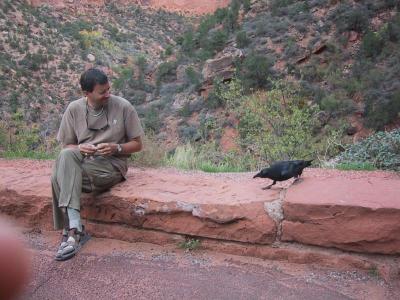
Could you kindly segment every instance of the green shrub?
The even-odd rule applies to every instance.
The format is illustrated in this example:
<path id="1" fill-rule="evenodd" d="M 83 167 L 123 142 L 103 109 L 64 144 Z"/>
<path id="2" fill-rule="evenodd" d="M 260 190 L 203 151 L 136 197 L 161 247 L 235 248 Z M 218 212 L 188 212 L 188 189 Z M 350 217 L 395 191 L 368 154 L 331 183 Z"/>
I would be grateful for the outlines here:
<path id="1" fill-rule="evenodd" d="M 211 51 L 207 49 L 200 49 L 200 50 L 196 52 L 196 58 L 200 61 L 204 61 L 213 57 L 214 53 Z"/>
<path id="2" fill-rule="evenodd" d="M 345 170 L 364 170 L 371 171 L 376 170 L 376 167 L 372 164 L 369 162 L 347 162 L 345 163 L 340 163 L 335 166 L 336 169 Z"/>
<path id="3" fill-rule="evenodd" d="M 178 133 L 181 141 L 185 142 L 183 143 L 193 142 L 194 140 L 199 138 L 198 130 L 196 126 L 190 125 L 186 125 L 188 126 L 180 126 L 178 129 Z M 180 111 L 180 115 L 186 117 L 190 116 L 190 107 L 185 105 L 183 110 Z"/>
<path id="4" fill-rule="evenodd" d="M 77 40 L 80 40 L 80 32 L 85 30 L 86 31 L 90 31 L 93 29 L 93 25 L 90 23 L 81 19 L 72 22 L 68 22 L 63 25 L 61 29 L 61 32 L 65 35 L 69 36 Z"/>
<path id="5" fill-rule="evenodd" d="M 201 74 L 197 72 L 196 71 L 193 67 L 190 66 L 185 69 L 185 72 L 187 84 L 192 85 L 194 86 L 195 90 L 199 89 L 201 85 Z"/>
<path id="6" fill-rule="evenodd" d="M 247 12 L 251 9 L 251 0 L 243 0 L 241 1 L 242 3 L 244 12 L 246 13 Z"/>
<path id="7" fill-rule="evenodd" d="M 145 129 L 148 131 L 150 130 L 154 132 L 154 133 L 158 133 L 158 132 L 162 124 L 159 115 L 158 110 L 153 107 L 152 107 L 145 112 L 143 120 Z"/>
<path id="8" fill-rule="evenodd" d="M 133 80 L 134 71 L 132 67 L 133 66 L 127 66 L 125 67 L 119 67 L 115 68 L 115 72 L 118 74 L 118 78 L 115 78 L 112 83 L 113 83 L 113 88 L 115 88 L 117 90 L 121 90 L 125 88 L 127 84 Z"/>
<path id="9" fill-rule="evenodd" d="M 167 57 L 173 54 L 173 47 L 170 45 L 168 45 L 165 50 L 165 53 L 164 53 L 166 57 Z"/>
<path id="10" fill-rule="evenodd" d="M 135 153 L 131 154 L 130 160 L 134 166 L 147 167 L 157 167 L 164 166 L 167 152 L 163 145 L 157 142 L 154 136 L 154 133 L 150 131 L 146 131 L 143 141 L 143 147 L 142 151 Z"/>
<path id="11" fill-rule="evenodd" d="M 221 97 L 222 91 L 225 87 L 221 79 L 219 78 L 214 78 L 213 83 L 213 88 L 209 93 L 206 99 L 206 106 L 211 109 L 215 109 L 219 107 L 223 107 L 225 104 L 225 99 Z"/>
<path id="12" fill-rule="evenodd" d="M 365 35 L 362 41 L 361 48 L 361 53 L 366 57 L 370 58 L 374 58 L 380 54 L 381 53 L 384 46 L 384 41 L 380 34 L 375 32 L 369 31 L 365 34 Z"/>
<path id="13" fill-rule="evenodd" d="M 238 129 L 240 138 L 240 144 L 243 150 L 247 150 L 252 151 L 254 156 L 264 163 L 271 162 L 278 160 L 307 158 L 325 154 L 327 150 L 327 139 L 335 140 L 341 135 L 336 134 L 334 130 L 326 130 L 322 137 L 318 137 L 316 134 L 320 125 L 317 116 L 320 111 L 317 106 L 309 106 L 298 86 L 290 83 L 279 81 L 274 83 L 272 89 L 267 92 L 260 92 L 247 96 L 240 96 L 240 86 L 233 81 L 229 85 L 236 84 L 236 88 L 225 89 L 222 93 L 222 97 L 226 99 L 236 99 L 227 101 L 228 107 L 236 113 L 239 121 Z M 335 154 L 336 148 L 331 147 L 330 154 Z"/>
<path id="14" fill-rule="evenodd" d="M 340 115 L 345 115 L 353 111 L 354 109 L 354 105 L 351 99 L 347 99 L 340 96 L 339 94 L 332 93 L 325 96 L 324 96 L 320 102 L 320 108 L 325 111 L 329 113 L 337 116 Z"/>
<path id="15" fill-rule="evenodd" d="M 38 159 L 45 159 L 54 158 L 59 150 L 56 144 L 49 140 L 45 140 L 43 136 L 40 135 L 39 127 L 37 125 L 29 126 L 25 125 L 24 114 L 22 110 L 17 110 L 12 116 L 11 120 L 8 123 L 0 122 L 0 145 L 4 150 L 1 154 L 2 157 L 11 158 L 19 158 L 24 157 Z M 1 137 L 1 135 L 8 131 L 7 137 Z M 53 143 L 50 148 L 49 143 Z"/>
<path id="16" fill-rule="evenodd" d="M 218 8 L 214 13 L 215 18 L 216 22 L 221 23 L 222 23 L 225 18 L 226 17 L 228 12 L 228 8 L 226 7 L 224 8 Z"/>
<path id="17" fill-rule="evenodd" d="M 210 39 L 208 42 L 208 46 L 207 47 L 209 51 L 214 53 L 222 50 L 224 47 L 228 37 L 227 33 L 223 30 L 217 30 L 213 32 L 212 33 Z"/>
<path id="18" fill-rule="evenodd" d="M 389 40 L 393 42 L 397 42 L 400 41 L 400 16 L 398 15 L 396 15 L 389 23 L 387 28 L 387 32 Z"/>
<path id="19" fill-rule="evenodd" d="M 368 94 L 365 100 L 365 125 L 371 128 L 381 130 L 388 124 L 396 119 L 400 117 L 400 89 L 387 98 L 383 97 L 379 99 L 376 98 L 376 94 Z"/>
<path id="20" fill-rule="evenodd" d="M 246 154 L 239 154 L 234 152 L 226 153 L 219 151 L 215 143 L 208 143 L 200 145 L 196 147 L 189 143 L 178 147 L 177 147 L 173 153 L 167 160 L 167 164 L 174 167 L 182 169 L 194 169 L 201 170 L 205 172 L 236 172 L 254 170 L 256 164 L 253 158 Z"/>
<path id="21" fill-rule="evenodd" d="M 181 242 L 178 244 L 179 248 L 185 249 L 187 251 L 192 251 L 198 249 L 201 245 L 201 241 L 197 239 L 189 238 L 191 239 L 187 239 L 183 242 Z"/>
<path id="22" fill-rule="evenodd" d="M 268 82 L 268 77 L 273 74 L 272 68 L 273 64 L 272 60 L 268 57 L 252 53 L 247 56 L 238 66 L 238 70 L 239 76 L 243 83 L 245 88 L 248 90 L 252 88 L 263 88 L 267 86 Z"/>
<path id="23" fill-rule="evenodd" d="M 144 103 L 145 103 L 146 97 L 147 96 L 146 92 L 140 90 L 136 90 L 133 97 L 130 101 L 133 105 L 140 105 Z"/>
<path id="24" fill-rule="evenodd" d="M 349 163 L 368 164 L 374 166 L 375 168 L 391 170 L 400 171 L 400 128 L 387 132 L 381 131 L 353 145 L 348 146 L 346 150 L 337 157 L 338 163 Z"/>
<path id="25" fill-rule="evenodd" d="M 334 20 L 336 27 L 338 32 L 341 33 L 352 30 L 358 32 L 363 32 L 368 29 L 369 19 L 370 15 L 370 11 L 366 7 L 362 5 L 356 5 L 354 6 L 348 3 L 340 3 L 336 9 L 332 11 L 329 17 Z"/>
<path id="26" fill-rule="evenodd" d="M 296 2 L 294 1 L 296 0 L 272 0 L 270 5 L 270 9 L 273 15 L 280 15 L 284 12 L 283 8 L 285 8 L 290 5 Z"/>
<path id="27" fill-rule="evenodd" d="M 239 31 L 236 35 L 236 42 L 238 47 L 240 48 L 244 48 L 249 45 L 251 41 L 250 40 L 247 36 L 246 31 Z"/>
<path id="28" fill-rule="evenodd" d="M 191 54 L 195 47 L 195 43 L 194 32 L 191 30 L 187 30 L 183 35 L 181 43 L 183 51 L 188 54 Z"/>
<path id="29" fill-rule="evenodd" d="M 30 53 L 26 54 L 26 55 L 20 62 L 21 65 L 24 66 L 33 71 L 38 71 L 41 67 L 41 65 L 47 62 L 47 56 L 41 52 L 40 51 L 37 53 L 32 54 Z"/>
<path id="30" fill-rule="evenodd" d="M 231 32 L 235 30 L 238 26 L 239 7 L 238 6 L 236 1 L 232 1 L 225 18 L 223 24 L 225 30 L 229 32 Z"/>
<path id="31" fill-rule="evenodd" d="M 175 79 L 176 79 L 176 75 L 177 63 L 176 61 L 170 61 L 168 62 L 164 62 L 159 65 L 157 72 L 157 81 L 171 81 Z"/>

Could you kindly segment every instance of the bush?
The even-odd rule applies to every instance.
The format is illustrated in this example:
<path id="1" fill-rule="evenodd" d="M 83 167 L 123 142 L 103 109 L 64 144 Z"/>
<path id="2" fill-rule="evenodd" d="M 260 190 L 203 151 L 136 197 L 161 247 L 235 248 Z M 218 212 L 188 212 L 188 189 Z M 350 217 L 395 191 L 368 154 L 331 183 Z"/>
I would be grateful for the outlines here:
<path id="1" fill-rule="evenodd" d="M 350 146 L 342 153 L 337 157 L 338 163 L 348 163 L 369 164 L 377 168 L 382 169 L 400 171 L 400 130 L 399 128 L 389 132 L 378 132 L 371 136 L 355 144 Z"/>
<path id="2" fill-rule="evenodd" d="M 239 76 L 247 90 L 251 88 L 263 88 L 267 86 L 268 82 L 268 77 L 272 75 L 272 69 L 273 63 L 271 59 L 265 56 L 259 55 L 254 53 L 247 56 L 242 63 L 238 65 Z"/>
<path id="3" fill-rule="evenodd" d="M 33 71 L 37 71 L 40 69 L 41 65 L 47 62 L 47 56 L 42 53 L 43 52 L 33 53 L 35 54 L 28 53 L 20 62 L 21 66 L 25 66 L 29 69 Z"/>
<path id="4" fill-rule="evenodd" d="M 151 131 L 157 134 L 161 126 L 161 122 L 158 111 L 153 107 L 152 107 L 146 111 L 144 115 L 143 121 L 145 130 L 147 131 Z"/>
<path id="5" fill-rule="evenodd" d="M 400 89 L 393 94 L 387 98 L 382 97 L 378 100 L 374 94 L 367 95 L 365 103 L 366 103 L 365 110 L 365 125 L 371 128 L 381 130 L 388 124 L 396 119 L 400 117 Z"/>
<path id="6" fill-rule="evenodd" d="M 273 15 L 282 15 L 284 11 L 284 8 L 296 2 L 294 1 L 296 0 L 272 0 L 271 3 L 270 9 Z"/>
<path id="7" fill-rule="evenodd" d="M 178 132 L 181 141 L 182 141 L 185 143 L 189 142 L 193 142 L 194 140 L 199 138 L 199 136 L 197 128 L 194 126 L 182 126 L 184 127 L 179 127 Z M 184 116 L 190 116 L 188 113 Z"/>
<path id="8" fill-rule="evenodd" d="M 364 32 L 368 28 L 370 13 L 370 11 L 363 6 L 359 5 L 354 6 L 348 3 L 342 3 L 330 14 L 330 18 L 333 18 L 337 29 L 339 33 L 343 33 L 343 32 L 352 30 L 358 32 Z"/>
<path id="9" fill-rule="evenodd" d="M 238 47 L 240 48 L 244 48 L 249 45 L 251 41 L 250 40 L 247 36 L 246 32 L 244 31 L 239 31 L 236 36 L 236 42 Z"/>
<path id="10" fill-rule="evenodd" d="M 226 7 L 224 8 L 218 8 L 214 13 L 215 18 L 216 22 L 221 23 L 222 23 L 226 16 L 227 16 L 228 12 L 228 8 Z"/>
<path id="11" fill-rule="evenodd" d="M 316 137 L 316 133 L 320 125 L 317 116 L 320 111 L 317 106 L 308 106 L 306 99 L 301 96 L 301 92 L 298 86 L 285 82 L 279 81 L 274 83 L 272 89 L 267 92 L 258 92 L 252 95 L 248 96 L 237 97 L 233 103 L 228 100 L 228 105 L 237 115 L 239 122 L 238 129 L 240 137 L 240 144 L 243 150 L 251 151 L 256 158 L 265 163 L 270 163 L 277 160 L 296 159 L 315 157 L 320 154 L 325 155 L 327 139 L 337 139 L 339 135 L 335 135 L 334 130 L 327 130 L 323 137 Z M 235 88 L 228 89 L 222 93 L 224 98 L 235 98 L 228 95 L 240 95 L 239 86 L 238 84 L 235 92 Z M 328 150 L 333 153 L 338 150 L 333 148 Z M 233 80 L 230 85 L 236 84 Z"/>
<path id="12" fill-rule="evenodd" d="M 231 32 L 235 30 L 238 26 L 238 22 L 239 10 L 237 6 L 234 7 L 234 1 L 232 1 L 225 18 L 223 23 L 225 31 Z"/>
<path id="13" fill-rule="evenodd" d="M 136 64 L 139 70 L 137 86 L 142 89 L 145 89 L 145 72 L 147 65 L 147 61 L 145 57 L 141 55 L 139 56 L 138 56 L 136 60 Z"/>
<path id="14" fill-rule="evenodd" d="M 91 31 L 93 28 L 92 24 L 89 23 L 83 20 L 77 20 L 77 21 L 65 23 L 61 29 L 61 32 L 65 35 L 72 37 L 77 40 L 81 39 L 80 38 L 80 32 L 83 31 Z"/>
<path id="15" fill-rule="evenodd" d="M 331 114 L 336 116 L 345 115 L 350 113 L 354 111 L 354 105 L 352 100 L 347 98 L 343 98 L 345 97 L 338 92 L 336 93 L 331 93 L 323 97 L 320 102 L 320 108 L 325 111 Z"/>
<path id="16" fill-rule="evenodd" d="M 181 40 L 182 50 L 186 53 L 191 54 L 195 47 L 195 43 L 194 32 L 191 30 L 187 30 L 183 35 L 183 36 Z"/>
<path id="17" fill-rule="evenodd" d="M 208 172 L 235 172 L 246 171 L 255 169 L 255 161 L 248 155 L 243 154 L 239 156 L 238 153 L 233 152 L 224 154 L 219 151 L 215 143 L 211 143 L 200 145 L 195 147 L 190 143 L 177 147 L 172 155 L 167 160 L 167 164 L 174 167 L 184 169 L 196 169 Z"/>
<path id="18" fill-rule="evenodd" d="M 221 97 L 222 91 L 224 88 L 224 84 L 221 79 L 217 78 L 216 77 L 213 81 L 213 89 L 210 91 L 206 100 L 206 106 L 211 109 L 215 109 L 219 107 L 221 107 L 225 105 L 225 99 Z"/>
<path id="19" fill-rule="evenodd" d="M 133 97 L 130 101 L 133 105 L 140 105 L 144 103 L 145 103 L 146 97 L 147 96 L 146 92 L 140 90 L 136 90 Z"/>
<path id="20" fill-rule="evenodd" d="M 160 81 L 171 81 L 176 79 L 176 75 L 177 63 L 176 61 L 170 61 L 168 62 L 164 62 L 159 65 L 157 72 L 157 82 Z"/>
<path id="21" fill-rule="evenodd" d="M 51 140 L 46 140 L 40 133 L 38 125 L 28 126 L 26 125 L 24 119 L 24 114 L 22 110 L 19 110 L 13 114 L 7 125 L 5 122 L 0 122 L 0 146 L 2 146 L 4 150 L 1 154 L 2 157 L 11 158 L 17 158 L 24 157 L 38 159 L 45 159 L 54 158 L 59 149 L 55 143 Z M 8 130 L 8 135 L 4 137 L 4 135 Z"/>
<path id="22" fill-rule="evenodd" d="M 368 31 L 365 35 L 362 41 L 361 48 L 361 53 L 366 57 L 370 58 L 374 58 L 378 56 L 381 53 L 384 46 L 384 41 L 382 37 L 377 33 L 370 31 Z"/>
<path id="23" fill-rule="evenodd" d="M 396 16 L 395 16 L 391 22 L 389 22 L 387 30 L 389 40 L 393 42 L 396 42 L 400 41 L 400 16 L 398 15 Z"/>
<path id="24" fill-rule="evenodd" d="M 147 167 L 157 167 L 165 165 L 165 160 L 167 151 L 162 145 L 157 142 L 152 132 L 146 132 L 143 141 L 143 147 L 142 151 L 135 153 L 131 154 L 130 160 L 134 166 Z"/>
<path id="25" fill-rule="evenodd" d="M 117 90 L 121 90 L 125 88 L 127 84 L 131 83 L 133 80 L 134 71 L 131 65 L 126 67 L 121 67 L 115 68 L 115 70 L 118 74 L 118 78 L 115 78 L 113 81 L 113 88 L 115 88 Z"/>
<path id="26" fill-rule="evenodd" d="M 199 89 L 201 85 L 201 74 L 195 71 L 196 70 L 192 67 L 190 66 L 185 69 L 185 72 L 187 84 L 192 85 L 194 86 L 195 90 Z"/>
<path id="27" fill-rule="evenodd" d="M 217 30 L 212 32 L 210 39 L 208 42 L 208 44 L 207 48 L 210 52 L 214 53 L 222 50 L 224 47 L 228 37 L 227 33 L 223 30 Z"/>

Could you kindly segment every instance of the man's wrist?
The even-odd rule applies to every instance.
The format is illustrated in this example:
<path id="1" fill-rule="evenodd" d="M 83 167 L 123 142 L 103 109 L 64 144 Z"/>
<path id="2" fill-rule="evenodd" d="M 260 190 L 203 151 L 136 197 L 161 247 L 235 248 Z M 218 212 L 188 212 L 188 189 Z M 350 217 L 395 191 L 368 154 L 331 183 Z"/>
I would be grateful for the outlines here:
<path id="1" fill-rule="evenodd" d="M 117 154 L 121 154 L 123 149 L 122 150 L 122 145 L 120 144 L 116 144 L 116 152 Z"/>

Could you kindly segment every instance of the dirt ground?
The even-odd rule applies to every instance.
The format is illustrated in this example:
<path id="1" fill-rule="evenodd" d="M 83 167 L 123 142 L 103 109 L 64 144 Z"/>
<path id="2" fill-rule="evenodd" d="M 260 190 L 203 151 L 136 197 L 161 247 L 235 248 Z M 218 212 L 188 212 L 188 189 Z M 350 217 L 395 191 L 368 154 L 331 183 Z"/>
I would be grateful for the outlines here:
<path id="1" fill-rule="evenodd" d="M 174 245 L 161 247 L 153 244 L 131 243 L 108 239 L 92 238 L 73 259 L 65 262 L 56 262 L 53 258 L 58 244 L 59 236 L 56 232 L 28 232 L 23 233 L 33 258 L 31 279 L 20 299 L 174 299 L 182 299 L 186 298 L 197 299 L 400 299 L 400 282 L 386 282 L 374 272 L 366 273 L 357 270 L 341 271 L 329 269 L 223 254 L 201 250 L 186 251 Z"/>

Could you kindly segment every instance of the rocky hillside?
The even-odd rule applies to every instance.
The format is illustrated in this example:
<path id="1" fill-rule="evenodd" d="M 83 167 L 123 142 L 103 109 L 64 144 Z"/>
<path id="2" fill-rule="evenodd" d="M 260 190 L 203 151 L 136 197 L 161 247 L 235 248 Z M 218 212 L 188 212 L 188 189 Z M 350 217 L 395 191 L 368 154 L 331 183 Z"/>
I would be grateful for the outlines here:
<path id="1" fill-rule="evenodd" d="M 124 6 L 132 4 L 140 5 L 145 8 L 162 9 L 168 11 L 173 11 L 187 14 L 200 15 L 198 14 L 213 13 L 218 8 L 225 7 L 229 4 L 230 0 L 204 0 L 200 1 L 182 0 L 118 0 L 113 3 Z M 51 0 L 27 0 L 27 3 L 33 6 L 49 5 L 54 8 L 59 9 L 71 8 L 78 9 L 84 9 L 84 7 L 92 7 L 94 6 L 101 7 L 105 5 L 107 1 L 101 0 Z"/>
<path id="2" fill-rule="evenodd" d="M 32 140 L 26 147 L 33 150 L 51 144 L 62 112 L 68 103 L 79 95 L 77 80 L 83 69 L 93 65 L 103 68 L 112 78 L 114 92 L 124 96 L 136 106 L 147 132 L 152 132 L 156 142 L 171 148 L 191 142 L 223 152 L 231 151 L 264 156 L 272 155 L 262 145 L 282 143 L 289 129 L 275 131 L 263 123 L 276 124 L 283 121 L 286 127 L 303 128 L 308 131 L 289 139 L 274 152 L 287 151 L 296 140 L 306 142 L 305 134 L 318 145 L 310 153 L 327 153 L 334 148 L 339 152 L 343 143 L 367 136 L 377 130 L 399 127 L 400 85 L 398 78 L 400 62 L 400 20 L 398 3 L 394 0 L 339 1 L 329 0 L 296 1 L 290 0 L 234 0 L 227 6 L 227 1 L 171 1 L 11 1 L 7 0 L 0 3 L 1 51 L 0 86 L 2 130 L 1 144 L 15 143 L 19 140 Z M 275 114 L 272 107 L 275 91 L 281 91 L 285 119 L 267 119 Z M 186 15 L 181 12 L 201 13 L 215 10 L 214 13 L 200 17 Z M 287 156 L 305 156 L 307 152 L 296 153 Z M 149 7 L 180 11 L 175 13 Z M 265 104 L 264 96 L 271 100 Z M 132 2 L 148 6 L 138 6 Z"/>
<path id="3" fill-rule="evenodd" d="M 175 45 L 175 39 L 188 25 L 188 19 L 177 14 L 159 10 L 147 10 L 136 5 L 118 6 L 112 2 L 103 6 L 87 6 L 84 14 L 70 10 L 58 10 L 48 6 L 33 7 L 22 1 L 2 1 L 0 5 L 0 28 L 1 52 L 0 57 L 1 65 L 0 74 L 1 120 L 12 127 L 9 132 L 16 134 L 22 122 L 31 129 L 36 128 L 42 136 L 54 135 L 61 113 L 69 102 L 80 95 L 79 87 L 77 83 L 80 73 L 89 66 L 100 66 L 113 78 L 129 75 L 131 79 L 140 77 L 139 83 L 143 84 L 143 78 L 151 77 L 156 67 L 162 60 L 159 55 L 170 45 Z M 155 88 L 149 83 L 141 87 L 150 93 Z"/>

